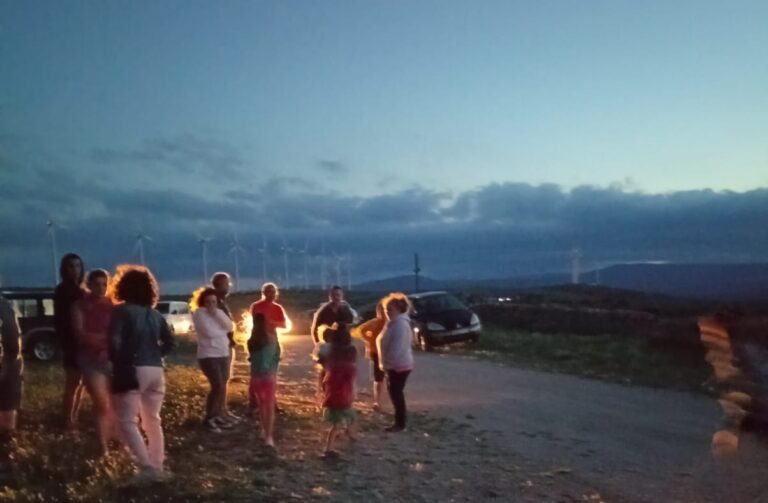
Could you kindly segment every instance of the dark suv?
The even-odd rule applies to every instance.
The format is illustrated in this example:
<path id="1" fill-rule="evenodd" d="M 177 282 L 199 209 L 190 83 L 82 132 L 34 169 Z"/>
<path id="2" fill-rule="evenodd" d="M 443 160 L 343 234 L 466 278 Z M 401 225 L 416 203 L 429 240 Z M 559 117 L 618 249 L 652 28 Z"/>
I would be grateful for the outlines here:
<path id="1" fill-rule="evenodd" d="M 53 360 L 59 352 L 60 348 L 55 332 L 53 318 L 54 307 L 52 290 L 39 290 L 17 291 L 3 291 L 2 295 L 12 303 L 18 315 L 19 323 L 22 335 L 22 350 L 24 354 L 43 361 Z"/>
<path id="2" fill-rule="evenodd" d="M 479 317 L 452 295 L 443 291 L 434 291 L 407 295 L 414 306 L 411 318 L 414 325 L 414 345 L 423 350 L 429 350 L 433 346 L 462 341 L 478 341 L 482 327 Z"/>

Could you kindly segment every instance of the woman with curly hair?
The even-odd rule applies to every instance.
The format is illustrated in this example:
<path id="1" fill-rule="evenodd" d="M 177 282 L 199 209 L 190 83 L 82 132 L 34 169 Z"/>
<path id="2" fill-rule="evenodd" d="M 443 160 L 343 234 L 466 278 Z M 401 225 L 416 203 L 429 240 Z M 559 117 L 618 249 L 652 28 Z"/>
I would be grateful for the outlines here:
<path id="1" fill-rule="evenodd" d="M 174 340 L 164 317 L 155 309 L 159 296 L 158 285 L 150 270 L 143 266 L 123 264 L 118 267 L 112 283 L 112 297 L 120 304 L 114 309 L 109 332 L 109 349 L 113 370 L 112 390 L 114 394 L 114 405 L 123 439 L 138 462 L 139 470 L 137 477 L 139 481 L 156 480 L 164 476 L 164 437 L 162 429 L 160 414 L 165 394 L 164 358 L 174 346 Z M 141 433 L 137 419 L 138 415 L 147 440 L 146 444 Z"/>

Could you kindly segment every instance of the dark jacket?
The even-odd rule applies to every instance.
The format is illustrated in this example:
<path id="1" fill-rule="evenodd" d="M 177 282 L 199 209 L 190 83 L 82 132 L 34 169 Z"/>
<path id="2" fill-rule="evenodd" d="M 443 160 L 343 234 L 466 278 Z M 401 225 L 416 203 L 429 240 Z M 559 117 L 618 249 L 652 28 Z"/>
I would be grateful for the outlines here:
<path id="1" fill-rule="evenodd" d="M 16 361 L 20 355 L 21 344 L 20 331 L 16 314 L 10 302 L 4 298 L 0 296 L 0 365 Z"/>
<path id="2" fill-rule="evenodd" d="M 351 308 L 348 303 L 342 302 L 337 311 L 334 311 L 330 302 L 326 302 L 319 307 L 314 316 L 311 328 L 311 333 L 315 343 L 319 343 L 318 328 L 323 325 L 332 325 L 335 323 L 343 323 L 347 325 L 353 324 L 354 320 L 354 315 Z"/>
<path id="3" fill-rule="evenodd" d="M 78 285 L 67 282 L 63 282 L 58 284 L 54 291 L 54 328 L 57 336 L 64 351 L 74 351 L 76 347 L 76 340 L 73 332 L 71 312 L 73 304 L 77 301 L 85 297 L 85 291 Z"/>
<path id="4" fill-rule="evenodd" d="M 113 363 L 125 365 L 142 366 L 163 366 L 163 359 L 176 345 L 165 318 L 158 311 L 147 306 L 126 303 L 118 306 L 114 310 L 109 331 L 110 357 Z"/>
<path id="5" fill-rule="evenodd" d="M 231 320 L 235 321 L 230 311 L 225 299 L 217 296 L 217 305 L 218 309 L 222 310 Z M 230 347 L 235 347 L 234 332 L 228 332 L 227 336 L 230 342 Z"/>

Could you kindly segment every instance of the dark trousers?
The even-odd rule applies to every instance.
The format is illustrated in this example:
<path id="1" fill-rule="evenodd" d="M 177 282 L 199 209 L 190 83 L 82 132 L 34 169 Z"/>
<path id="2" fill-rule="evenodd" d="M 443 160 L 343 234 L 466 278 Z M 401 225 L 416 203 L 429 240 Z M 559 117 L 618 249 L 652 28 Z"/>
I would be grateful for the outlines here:
<path id="1" fill-rule="evenodd" d="M 407 379 L 411 371 L 397 372 L 399 371 L 387 370 L 387 380 L 388 390 L 395 413 L 395 426 L 404 428 L 406 423 L 406 405 L 404 391 Z"/>
<path id="2" fill-rule="evenodd" d="M 210 383 L 211 389 L 207 398 L 206 407 L 206 419 L 220 416 L 224 414 L 226 407 L 227 388 L 230 372 L 231 359 L 228 357 L 220 358 L 205 358 L 199 359 L 199 366 Z"/>

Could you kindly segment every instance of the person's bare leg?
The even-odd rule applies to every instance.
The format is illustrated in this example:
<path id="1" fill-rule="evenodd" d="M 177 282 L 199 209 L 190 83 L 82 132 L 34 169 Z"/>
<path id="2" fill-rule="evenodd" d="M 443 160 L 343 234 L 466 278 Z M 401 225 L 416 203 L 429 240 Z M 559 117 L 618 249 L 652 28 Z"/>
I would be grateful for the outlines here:
<path id="1" fill-rule="evenodd" d="M 336 435 L 337 429 L 337 425 L 332 425 L 328 432 L 327 437 L 326 435 L 325 453 L 333 452 L 334 443 Z"/>
<path id="2" fill-rule="evenodd" d="M 273 433 L 274 427 L 275 405 L 274 401 L 268 401 L 263 404 L 263 407 L 259 406 L 262 413 L 262 425 L 263 437 L 265 444 L 271 447 L 274 447 L 274 442 Z"/>
<path id="3" fill-rule="evenodd" d="M 346 425 L 345 430 L 346 434 L 350 440 L 354 442 L 355 441 L 357 440 L 355 422 L 351 420 L 346 423 Z"/>
<path id="4" fill-rule="evenodd" d="M 383 381 L 374 381 L 373 386 L 373 404 L 376 408 L 380 407 L 380 399 L 382 394 L 383 388 Z"/>
<path id="5" fill-rule="evenodd" d="M 15 409 L 10 411 L 0 411 L 0 435 L 6 436 L 12 434 L 16 428 L 17 412 Z"/>
<path id="6" fill-rule="evenodd" d="M 82 376 L 78 369 L 71 368 L 65 368 L 65 387 L 63 399 L 63 410 L 65 422 L 67 428 L 73 428 L 76 424 L 83 391 Z"/>
<path id="7" fill-rule="evenodd" d="M 103 455 L 108 452 L 108 443 L 114 432 L 111 404 L 111 399 L 107 377 L 102 374 L 96 374 L 84 379 L 84 383 L 87 390 L 92 399 L 95 413 L 97 418 L 97 430 Z"/>

